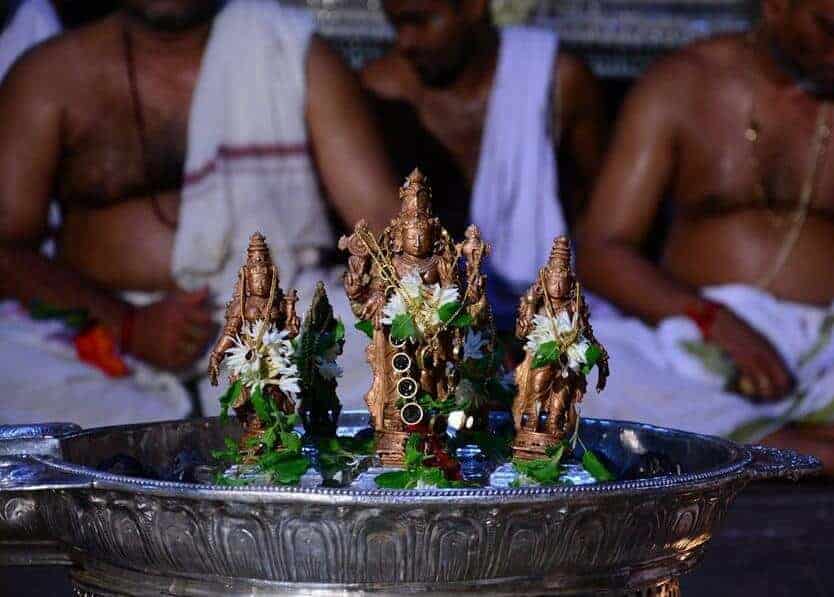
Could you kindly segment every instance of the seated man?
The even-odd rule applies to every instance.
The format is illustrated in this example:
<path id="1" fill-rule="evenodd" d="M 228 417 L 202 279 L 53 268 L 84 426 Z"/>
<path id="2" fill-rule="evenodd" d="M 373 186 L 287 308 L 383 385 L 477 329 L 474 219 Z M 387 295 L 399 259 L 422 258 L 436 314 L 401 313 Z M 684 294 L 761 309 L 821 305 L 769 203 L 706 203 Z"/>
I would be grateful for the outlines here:
<path id="1" fill-rule="evenodd" d="M 590 71 L 577 59 L 559 51 L 555 32 L 526 28 L 495 29 L 485 0 L 385 0 L 382 5 L 397 34 L 394 50 L 362 71 L 364 83 L 373 95 L 388 149 L 402 177 L 416 165 L 432 179 L 436 212 L 453 237 L 462 238 L 468 222 L 479 224 L 485 240 L 493 244 L 493 255 L 487 260 L 490 276 L 488 290 L 500 329 L 511 329 L 518 298 L 535 278 L 540 264 L 546 262 L 554 236 L 568 232 L 568 225 L 585 197 L 601 158 L 605 127 L 601 93 Z"/>
<path id="2" fill-rule="evenodd" d="M 330 49 L 312 34 L 313 24 L 305 13 L 272 2 L 232 1 L 218 14 L 216 0 L 127 0 L 119 13 L 46 42 L 20 59 L 0 86 L 0 297 L 11 299 L 0 305 L 0 364 L 4 400 L 0 423 L 65 419 L 86 425 L 181 417 L 191 408 L 179 379 L 161 371 L 206 373 L 205 353 L 222 319 L 222 300 L 229 295 L 250 234 L 259 228 L 266 236 L 280 269 L 282 287 L 299 287 L 301 314 L 318 278 L 332 280 L 331 295 L 344 296 L 324 258 L 335 243 L 319 188 L 320 180 L 337 215 L 350 224 L 363 217 L 379 228 L 396 210 L 396 179 L 390 174 L 356 79 Z M 54 261 L 36 251 L 44 234 L 50 196 L 59 200 L 63 217 Z M 57 314 L 78 324 L 77 314 L 66 309 L 83 310 L 100 326 L 73 339 L 63 321 L 37 319 Z M 129 376 L 109 351 L 114 343 L 128 356 Z M 204 411 L 215 410 L 218 391 L 203 393 Z M 96 361 L 111 377 L 77 359 Z M 356 361 L 365 360 L 359 339 Z M 355 390 L 358 403 L 365 388 Z"/>
<path id="3" fill-rule="evenodd" d="M 599 314 L 594 320 L 595 329 L 611 355 L 612 375 L 604 400 L 589 401 L 583 414 L 644 421 L 744 440 L 759 440 L 791 422 L 828 423 L 834 414 L 834 347 L 831 338 L 834 291 L 834 179 L 831 175 L 834 156 L 828 147 L 834 119 L 834 2 L 830 0 L 763 0 L 761 28 L 749 34 L 729 35 L 697 43 L 656 65 L 633 89 L 624 106 L 614 142 L 583 224 L 578 268 L 588 287 L 644 322 Z M 789 426 L 768 441 L 820 454 L 829 470 L 834 466 L 834 444 L 820 440 L 820 428 Z M 663 198 L 669 197 L 673 214 L 658 264 L 640 254 Z"/>

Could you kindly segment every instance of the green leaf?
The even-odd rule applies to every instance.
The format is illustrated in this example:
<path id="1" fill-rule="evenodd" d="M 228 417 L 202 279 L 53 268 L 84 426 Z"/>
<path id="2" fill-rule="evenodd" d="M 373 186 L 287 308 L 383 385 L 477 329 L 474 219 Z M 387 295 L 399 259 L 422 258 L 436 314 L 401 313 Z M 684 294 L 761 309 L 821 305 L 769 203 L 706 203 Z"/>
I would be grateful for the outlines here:
<path id="1" fill-rule="evenodd" d="M 296 433 L 290 432 L 281 432 L 280 435 L 281 443 L 284 449 L 289 452 L 300 453 L 302 444 L 301 439 Z"/>
<path id="2" fill-rule="evenodd" d="M 221 462 L 232 464 L 236 463 L 239 458 L 239 450 L 236 442 L 230 438 L 224 438 L 225 449 L 221 450 L 213 450 L 211 454 L 213 458 Z"/>
<path id="3" fill-rule="evenodd" d="M 557 343 L 554 340 L 540 345 L 534 357 L 532 364 L 532 369 L 540 368 L 549 364 L 557 362 L 560 354 Z"/>
<path id="4" fill-rule="evenodd" d="M 517 471 L 522 474 L 526 475 L 542 485 L 551 485 L 557 483 L 561 474 L 561 468 L 558 461 L 553 458 L 541 458 L 543 459 L 527 460 L 514 459 L 513 463 Z"/>
<path id="5" fill-rule="evenodd" d="M 299 483 L 301 477 L 308 469 L 310 465 L 309 460 L 305 457 L 300 455 L 293 458 L 285 460 L 268 472 L 277 483 L 286 484 L 292 485 Z"/>
<path id="6" fill-rule="evenodd" d="M 32 319 L 39 320 L 60 320 L 68 327 L 72 329 L 80 329 L 86 326 L 89 322 L 89 315 L 87 311 L 83 309 L 67 309 L 55 307 L 41 301 L 35 300 L 30 303 L 29 310 L 29 314 Z"/>
<path id="7" fill-rule="evenodd" d="M 594 453 L 587 449 L 586 449 L 582 458 L 582 463 L 585 470 L 589 473 L 598 481 L 602 482 L 615 480 L 614 474 L 610 473 Z"/>
<path id="8" fill-rule="evenodd" d="M 566 447 L 564 443 L 559 443 L 546 448 L 546 453 L 547 457 L 559 463 L 562 459 L 564 455 Z"/>
<path id="9" fill-rule="evenodd" d="M 345 328 L 344 324 L 341 319 L 336 319 L 336 325 L 334 331 L 334 337 L 335 343 L 339 343 L 341 341 L 345 339 Z"/>
<path id="10" fill-rule="evenodd" d="M 268 424 L 271 422 L 270 411 L 265 398 L 260 388 L 257 387 L 251 391 L 250 400 L 260 421 L 264 424 Z"/>
<path id="11" fill-rule="evenodd" d="M 234 382 L 220 398 L 221 410 L 220 418 L 223 423 L 228 422 L 228 410 L 237 399 L 241 393 L 243 385 L 241 379 Z"/>
<path id="12" fill-rule="evenodd" d="M 300 417 L 297 413 L 293 413 L 286 416 L 286 420 L 285 422 L 287 426 L 291 428 L 297 426 L 300 422 Z"/>
<path id="13" fill-rule="evenodd" d="M 395 317 L 392 323 L 390 335 L 394 341 L 399 342 L 411 338 L 415 338 L 417 335 L 417 330 L 413 319 L 410 314 L 402 313 Z"/>
<path id="14" fill-rule="evenodd" d="M 597 344 L 592 344 L 586 351 L 585 355 L 586 365 L 589 367 L 593 367 L 597 362 L 603 353 L 601 348 Z"/>
<path id="15" fill-rule="evenodd" d="M 354 324 L 355 329 L 364 332 L 369 338 L 373 338 L 374 327 L 371 321 L 365 320 L 360 320 Z"/>
<path id="16" fill-rule="evenodd" d="M 439 308 L 438 312 L 438 316 L 441 321 L 445 323 L 451 319 L 458 311 L 461 307 L 460 302 L 456 301 L 446 303 Z"/>
<path id="17" fill-rule="evenodd" d="M 441 469 L 437 468 L 430 468 L 426 467 L 421 470 L 420 477 L 424 484 L 436 487 L 447 487 L 449 483 L 446 479 Z"/>
<path id="18" fill-rule="evenodd" d="M 272 481 L 277 483 L 290 485 L 298 483 L 302 475 L 306 472 L 310 465 L 309 461 L 305 456 L 282 449 L 276 452 L 265 453 L 258 461 L 258 465 L 261 470 L 269 475 Z"/>
<path id="19" fill-rule="evenodd" d="M 225 476 L 223 472 L 218 472 L 215 476 L 213 481 L 215 485 L 230 487 L 239 487 L 248 485 L 253 481 L 246 479 L 240 478 L 236 478 Z"/>
<path id="20" fill-rule="evenodd" d="M 451 321 L 451 325 L 458 328 L 464 328 L 470 326 L 474 321 L 471 315 L 467 311 L 462 311 Z"/>
<path id="21" fill-rule="evenodd" d="M 278 436 L 278 434 L 276 426 L 272 426 L 263 433 L 261 437 L 261 441 L 267 450 L 273 449 L 276 443 Z"/>
<path id="22" fill-rule="evenodd" d="M 421 437 L 417 434 L 412 434 L 408 439 L 406 445 L 404 457 L 404 462 L 407 468 L 413 468 L 422 465 L 424 457 L 423 453 L 420 449 Z"/>
<path id="23" fill-rule="evenodd" d="M 377 487 L 389 489 L 404 489 L 415 484 L 412 477 L 408 471 L 392 471 L 388 472 L 382 473 L 375 477 L 375 482 Z"/>
<path id="24" fill-rule="evenodd" d="M 358 455 L 370 455 L 375 453 L 376 447 L 376 438 L 373 434 L 368 437 L 358 439 L 351 437 L 338 437 L 337 440 L 345 451 Z"/>

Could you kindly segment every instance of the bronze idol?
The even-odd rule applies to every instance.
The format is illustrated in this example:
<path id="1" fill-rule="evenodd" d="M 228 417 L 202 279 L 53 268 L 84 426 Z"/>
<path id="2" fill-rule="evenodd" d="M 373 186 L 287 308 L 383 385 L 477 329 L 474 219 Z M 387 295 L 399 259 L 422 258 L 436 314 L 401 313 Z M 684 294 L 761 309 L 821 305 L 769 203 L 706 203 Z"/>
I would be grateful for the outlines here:
<path id="1" fill-rule="evenodd" d="M 427 399 L 436 403 L 447 400 L 454 392 L 467 328 L 488 319 L 488 308 L 483 296 L 484 284 L 480 272 L 480 261 L 490 250 L 481 240 L 476 227 L 471 227 L 464 249 L 456 245 L 431 211 L 431 190 L 424 176 L 416 169 L 400 188 L 401 210 L 379 237 L 375 237 L 363 221 L 358 223 L 353 234 L 340 239 L 338 247 L 351 253 L 344 282 L 353 311 L 373 338 L 366 352 L 373 374 L 372 385 L 365 398 L 378 436 L 378 454 L 385 465 L 401 465 L 406 440 L 411 432 L 426 428 L 431 421 L 425 407 Z M 465 256 L 470 282 L 464 294 L 460 292 L 463 277 L 457 264 L 461 251 Z"/>
<path id="2" fill-rule="evenodd" d="M 240 268 L 231 301 L 227 304 L 224 329 L 210 356 L 209 373 L 212 385 L 217 385 L 220 364 L 229 356 L 228 352 L 238 349 L 242 363 L 240 369 L 252 373 L 252 379 L 256 381 L 262 373 L 246 368 L 247 362 L 255 363 L 267 336 L 272 337 L 277 333 L 284 331 L 283 340 L 293 339 L 299 332 L 299 319 L 296 314 L 297 293 L 292 289 L 286 296 L 280 288 L 278 271 L 272 260 L 265 238 L 258 232 L 251 236 L 247 252 L 247 263 Z M 263 432 L 263 426 L 251 402 L 252 386 L 245 383 L 231 406 L 245 429 L 240 442 L 241 451 L 248 453 L 251 460 L 255 454 L 250 440 Z M 281 412 L 292 413 L 295 407 L 292 399 L 276 383 L 261 384 L 264 399 L 273 401 Z M 241 373 L 233 373 L 228 381 L 233 384 L 241 378 Z"/>
<path id="3" fill-rule="evenodd" d="M 544 457 L 548 447 L 561 441 L 576 429 L 578 422 L 577 404 L 581 402 L 587 389 L 586 376 L 594 365 L 598 367 L 598 392 L 604 388 L 608 374 L 608 360 L 606 352 L 596 340 L 589 322 L 589 313 L 580 288 L 571 269 L 571 248 L 567 237 L 561 236 L 555 239 L 548 263 L 540 270 L 538 278 L 521 299 L 518 311 L 516 335 L 525 342 L 526 357 L 516 371 L 518 394 L 512 407 L 516 430 L 513 450 L 515 458 L 530 459 Z"/>

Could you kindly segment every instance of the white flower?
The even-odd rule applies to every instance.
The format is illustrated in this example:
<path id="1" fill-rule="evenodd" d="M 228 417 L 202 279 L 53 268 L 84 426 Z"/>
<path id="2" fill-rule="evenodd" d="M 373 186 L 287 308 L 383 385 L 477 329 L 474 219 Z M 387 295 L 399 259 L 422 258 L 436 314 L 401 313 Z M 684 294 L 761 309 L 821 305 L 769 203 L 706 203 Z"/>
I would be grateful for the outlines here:
<path id="1" fill-rule="evenodd" d="M 252 376 L 260 373 L 261 365 L 261 358 L 259 354 L 256 350 L 252 349 L 243 341 L 238 337 L 234 339 L 235 343 L 233 347 L 226 351 L 226 356 L 223 361 L 223 365 L 230 374 L 236 376 L 243 378 Z"/>
<path id="2" fill-rule="evenodd" d="M 409 301 L 418 301 L 422 300 L 423 290 L 423 283 L 419 272 L 417 269 L 413 269 L 400 279 L 400 289 Z"/>
<path id="3" fill-rule="evenodd" d="M 388 325 L 392 325 L 395 318 L 399 315 L 408 313 L 407 307 L 401 295 L 396 291 L 389 299 L 383 309 L 383 316 L 381 320 L 382 323 Z"/>
<path id="4" fill-rule="evenodd" d="M 567 347 L 568 368 L 578 373 L 587 362 L 586 354 L 591 344 L 583 337 L 580 337 L 576 342 Z"/>
<path id="5" fill-rule="evenodd" d="M 536 314 L 533 319 L 533 328 L 527 337 L 527 342 L 525 348 L 530 352 L 534 354 L 538 351 L 540 346 L 549 342 L 555 341 L 555 337 L 553 331 L 550 318 L 546 316 Z"/>
<path id="6" fill-rule="evenodd" d="M 535 354 L 543 344 L 557 340 L 557 336 L 563 336 L 572 332 L 574 328 L 574 323 L 566 311 L 560 311 L 558 315 L 554 318 L 545 315 L 535 314 L 533 320 L 533 330 L 528 334 L 525 348 L 530 352 Z"/>
<path id="7" fill-rule="evenodd" d="M 471 429 L 474 425 L 474 418 L 470 415 L 466 420 L 466 421 L 465 425 L 467 429 Z"/>
<path id="8" fill-rule="evenodd" d="M 301 391 L 299 383 L 300 381 L 298 377 L 282 376 L 278 380 L 277 384 L 280 390 L 286 394 L 291 398 L 295 398 L 297 394 Z"/>
<path id="9" fill-rule="evenodd" d="M 235 345 L 228 351 L 223 365 L 240 379 L 245 386 L 252 390 L 258 389 L 262 391 L 268 385 L 276 385 L 292 398 L 300 392 L 298 372 L 297 366 L 292 362 L 293 346 L 289 339 L 287 330 L 278 331 L 272 324 L 264 332 L 261 344 L 255 347 L 255 341 L 265 323 L 262 319 L 245 325 L 243 337 L 235 338 Z"/>
<path id="10" fill-rule="evenodd" d="M 316 357 L 315 361 L 316 367 L 321 375 L 326 379 L 331 380 L 341 377 L 343 373 L 342 369 L 335 360 L 328 359 L 320 357 Z"/>
<path id="11" fill-rule="evenodd" d="M 456 286 L 442 287 L 438 284 L 427 286 L 422 282 L 419 272 L 415 269 L 409 272 L 400 279 L 399 286 L 383 307 L 383 316 L 380 322 L 391 326 L 398 315 L 410 314 L 419 332 L 424 335 L 433 332 L 441 323 L 439 312 L 442 306 L 457 301 L 459 297 L 459 292 Z"/>
<path id="12" fill-rule="evenodd" d="M 431 297 L 430 302 L 437 308 L 450 303 L 456 302 L 459 297 L 459 292 L 456 286 L 441 287 L 439 284 L 435 284 L 430 288 L 431 292 Z"/>
<path id="13" fill-rule="evenodd" d="M 449 415 L 447 421 L 447 426 L 456 431 L 460 430 L 465 424 L 467 418 L 465 412 L 461 410 L 456 411 L 452 411 Z"/>
<path id="14" fill-rule="evenodd" d="M 475 360 L 484 358 L 484 355 L 481 349 L 486 343 L 486 341 L 481 333 L 473 330 L 469 329 L 464 340 L 463 355 L 464 360 L 471 359 Z"/>

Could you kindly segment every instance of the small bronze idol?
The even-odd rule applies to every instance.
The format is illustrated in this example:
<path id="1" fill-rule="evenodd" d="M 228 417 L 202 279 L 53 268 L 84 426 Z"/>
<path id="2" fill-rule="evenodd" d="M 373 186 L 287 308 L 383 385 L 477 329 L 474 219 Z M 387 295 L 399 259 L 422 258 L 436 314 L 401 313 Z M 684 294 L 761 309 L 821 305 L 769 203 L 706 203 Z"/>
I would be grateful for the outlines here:
<path id="1" fill-rule="evenodd" d="M 516 435 L 513 447 L 514 457 L 522 459 L 544 458 L 548 447 L 557 444 L 574 432 L 578 424 L 577 406 L 582 400 L 587 388 L 586 377 L 594 365 L 598 367 L 598 392 L 604 388 L 608 374 L 608 357 L 604 349 L 595 339 L 580 287 L 571 268 L 571 248 L 567 237 L 561 236 L 555 240 L 547 265 L 540 270 L 538 278 L 527 291 L 520 301 L 515 335 L 525 343 L 526 358 L 516 371 L 517 394 L 513 407 Z"/>
<path id="2" fill-rule="evenodd" d="M 372 338 L 366 353 L 373 372 L 372 385 L 365 398 L 378 437 L 377 452 L 385 465 L 402 464 L 405 443 L 410 433 L 433 427 L 438 419 L 432 416 L 427 406 L 452 398 L 458 383 L 458 364 L 462 361 L 467 331 L 492 319 L 483 296 L 484 282 L 479 270 L 481 259 L 489 252 L 476 227 L 471 227 L 465 243 L 457 247 L 431 210 L 431 190 L 425 177 L 416 169 L 406 180 L 399 193 L 402 204 L 400 213 L 378 238 L 360 221 L 352 235 L 340 238 L 339 247 L 350 254 L 344 285 L 354 313 Z M 462 251 L 467 262 L 466 277 L 457 263 Z M 464 292 L 461 283 L 471 278 Z"/>
<path id="3" fill-rule="evenodd" d="M 230 384 L 240 381 L 240 389 L 231 405 L 245 430 L 240 442 L 241 450 L 251 462 L 257 451 L 254 440 L 263 433 L 263 423 L 259 418 L 251 399 L 256 390 L 264 399 L 273 402 L 280 412 L 294 413 L 293 393 L 297 390 L 297 379 L 292 372 L 291 349 L 289 341 L 299 333 L 299 319 L 294 311 L 298 295 L 294 289 L 285 295 L 279 285 L 279 275 L 264 238 L 259 232 L 250 237 L 246 264 L 240 268 L 231 301 L 227 304 L 224 329 L 210 356 L 209 373 L 212 385 L 217 385 L 220 366 L 225 361 L 231 372 L 229 380 Z"/>

